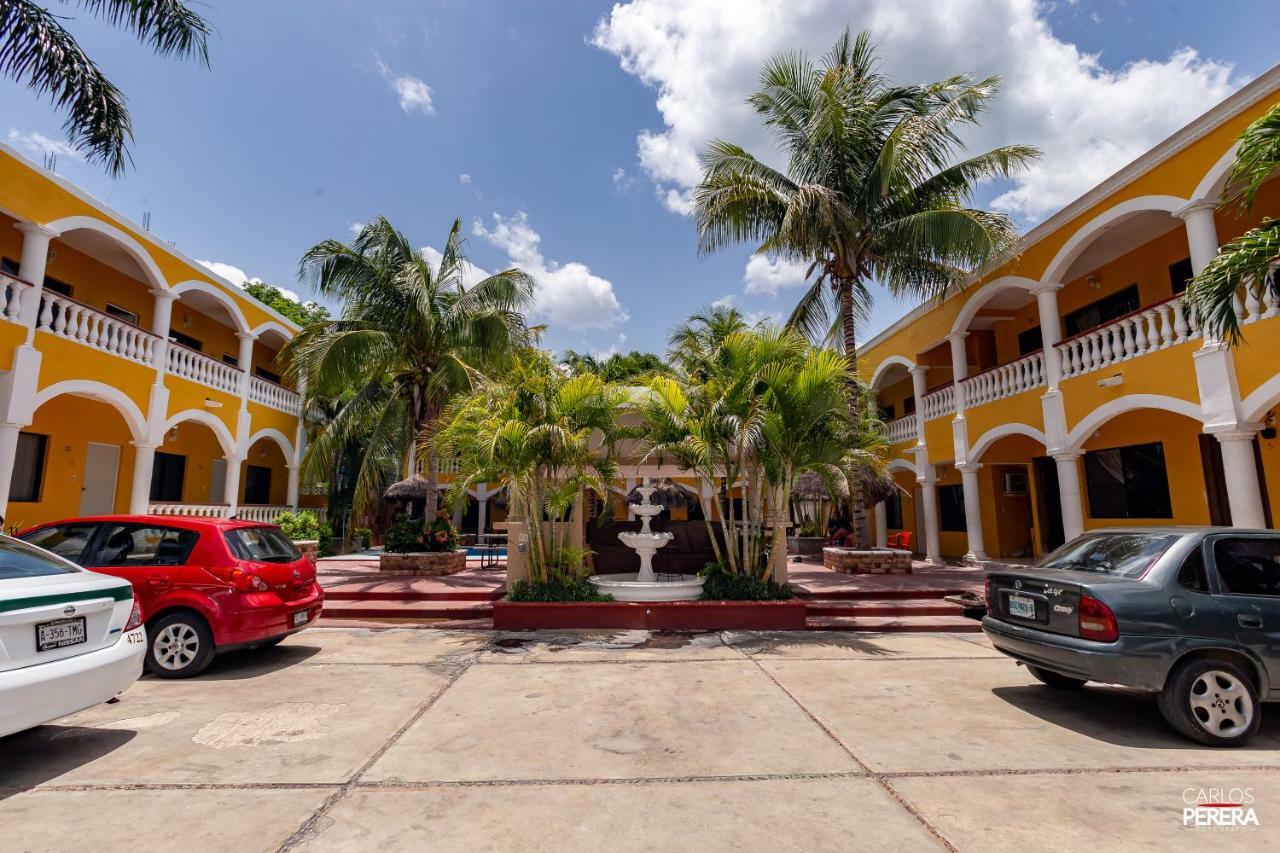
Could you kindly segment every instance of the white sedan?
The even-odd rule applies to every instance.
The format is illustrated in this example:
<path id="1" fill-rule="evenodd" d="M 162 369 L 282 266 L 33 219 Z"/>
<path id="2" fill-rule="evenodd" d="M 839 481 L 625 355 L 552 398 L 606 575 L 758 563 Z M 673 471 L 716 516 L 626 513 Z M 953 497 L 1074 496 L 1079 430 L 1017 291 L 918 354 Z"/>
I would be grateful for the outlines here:
<path id="1" fill-rule="evenodd" d="M 108 700 L 131 685 L 140 675 L 147 643 L 141 613 L 129 582 L 85 570 L 42 549 L 0 535 L 0 737 L 42 724 Z"/>

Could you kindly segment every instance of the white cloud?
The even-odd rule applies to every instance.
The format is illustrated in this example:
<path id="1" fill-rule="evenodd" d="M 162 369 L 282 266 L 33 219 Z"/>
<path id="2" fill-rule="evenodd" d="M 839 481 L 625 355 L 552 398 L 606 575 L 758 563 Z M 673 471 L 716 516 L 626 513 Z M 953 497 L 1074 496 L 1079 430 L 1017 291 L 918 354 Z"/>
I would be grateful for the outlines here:
<path id="1" fill-rule="evenodd" d="M 632 175 L 624 168 L 620 166 L 617 167 L 612 175 L 612 182 L 616 190 L 620 192 L 626 192 L 632 189 L 635 184 L 636 178 Z"/>
<path id="2" fill-rule="evenodd" d="M 775 165 L 783 165 L 769 133 L 744 100 L 756 87 L 760 67 L 773 53 L 801 49 L 816 58 L 828 49 L 844 23 L 870 30 L 880 46 L 884 72 L 903 82 L 935 80 L 963 71 L 979 76 L 1002 74 L 1006 86 L 982 126 L 967 136 L 971 151 L 1017 142 L 1042 147 L 1045 158 L 994 200 L 997 207 L 1034 221 L 1067 203 L 1230 93 L 1243 82 L 1228 63 L 1205 59 L 1189 48 L 1116 68 L 1056 37 L 1045 20 L 1047 5 L 1030 0 L 956 0 L 928 5 L 929 25 L 920 23 L 923 6 L 892 0 L 744 0 L 690 3 L 679 0 L 633 0 L 615 5 L 594 31 L 592 43 L 616 56 L 624 70 L 654 88 L 664 127 L 642 130 L 636 139 L 639 164 L 656 183 L 658 196 L 669 209 L 684 214 L 690 210 L 689 190 L 699 179 L 698 151 L 715 136 L 738 142 Z"/>
<path id="3" fill-rule="evenodd" d="M 10 146 L 24 149 L 30 153 L 39 155 L 54 154 L 78 162 L 84 162 L 84 155 L 66 142 L 50 138 L 38 132 L 22 133 L 15 128 L 11 128 L 7 136 L 7 141 Z"/>
<path id="4" fill-rule="evenodd" d="M 773 259 L 761 254 L 754 254 L 749 259 L 745 267 L 743 279 L 746 293 L 760 293 L 775 295 L 781 290 L 798 287 L 804 285 L 808 264 L 779 258 Z"/>
<path id="5" fill-rule="evenodd" d="M 243 289 L 248 282 L 262 283 L 262 279 L 258 277 L 251 277 L 240 268 L 228 263 L 205 260 L 197 260 L 197 262 L 208 269 L 216 275 Z M 294 291 L 274 285 L 284 297 L 294 302 L 302 302 L 301 297 Z M 309 305 L 314 303 L 305 303 Z"/>
<path id="6" fill-rule="evenodd" d="M 432 89 L 421 79 L 405 74 L 396 74 L 379 58 L 377 62 L 378 68 L 383 77 L 397 95 L 400 106 L 404 112 L 409 113 L 416 111 L 428 116 L 435 115 L 435 110 L 432 99 Z"/>
<path id="7" fill-rule="evenodd" d="M 468 174 L 464 173 L 459 176 L 459 183 L 464 185 L 468 185 L 472 183 L 472 177 Z"/>
<path id="8" fill-rule="evenodd" d="M 363 230 L 367 223 L 361 222 L 352 222 L 348 227 L 349 232 L 352 237 L 358 236 L 362 230 Z"/>
<path id="9" fill-rule="evenodd" d="M 573 330 L 600 329 L 613 327 L 627 320 L 629 316 L 619 303 L 610 281 L 594 274 L 586 265 L 575 261 L 561 263 L 545 259 L 540 248 L 541 236 L 529 225 L 526 213 L 518 211 L 513 217 L 506 217 L 494 212 L 492 227 L 478 220 L 473 223 L 473 233 L 506 252 L 512 264 L 530 274 L 535 282 L 536 316 Z"/>

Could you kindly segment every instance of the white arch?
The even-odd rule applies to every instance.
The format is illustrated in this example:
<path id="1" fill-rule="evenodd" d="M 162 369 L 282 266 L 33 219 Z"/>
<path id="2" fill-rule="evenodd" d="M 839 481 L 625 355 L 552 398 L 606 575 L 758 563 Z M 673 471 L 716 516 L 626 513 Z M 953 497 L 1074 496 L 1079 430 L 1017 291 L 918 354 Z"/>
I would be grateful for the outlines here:
<path id="1" fill-rule="evenodd" d="M 294 449 L 291 441 L 278 429 L 268 427 L 262 429 L 251 435 L 246 445 L 246 452 L 253 447 L 258 440 L 265 438 L 270 439 L 276 443 L 284 455 L 287 467 L 292 467 L 294 462 Z"/>
<path id="2" fill-rule="evenodd" d="M 227 309 L 238 332 L 246 333 L 250 331 L 248 323 L 238 302 L 222 288 L 202 280 L 188 280 L 172 286 L 172 292 L 178 296 L 190 292 L 199 292 L 207 294 L 223 305 Z"/>
<path id="3" fill-rule="evenodd" d="M 1192 200 L 1205 200 L 1218 201 L 1221 195 L 1232 167 L 1239 144 L 1237 140 L 1205 174 L 1197 185 L 1192 195 Z"/>
<path id="4" fill-rule="evenodd" d="M 1202 414 L 1199 404 L 1178 398 L 1163 395 L 1147 394 L 1131 394 L 1109 401 L 1086 415 L 1067 435 L 1067 450 L 1079 451 L 1093 432 L 1104 424 L 1117 416 L 1126 412 L 1142 409 L 1151 409 L 1169 411 L 1180 414 L 1202 423 Z"/>
<path id="5" fill-rule="evenodd" d="M 1171 215 L 1188 204 L 1188 200 L 1176 196 L 1162 195 L 1150 195 L 1135 198 L 1119 203 L 1098 215 L 1075 231 L 1057 253 L 1042 275 L 1040 283 L 1053 284 L 1063 284 L 1062 277 L 1070 266 L 1101 232 L 1113 224 L 1136 214 L 1150 211 L 1165 212 Z"/>
<path id="6" fill-rule="evenodd" d="M 174 414 L 165 422 L 164 429 L 165 434 L 180 423 L 189 421 L 201 423 L 210 428 L 214 433 L 225 455 L 231 457 L 236 457 L 236 442 L 229 429 L 221 420 L 207 411 L 195 409 L 188 409 Z"/>
<path id="7" fill-rule="evenodd" d="M 163 274 L 149 252 L 134 238 L 120 229 L 102 220 L 89 216 L 80 215 L 62 218 L 44 225 L 61 236 L 73 231 L 80 230 L 93 231 L 103 235 L 117 243 L 139 263 L 152 288 L 156 290 L 166 290 L 168 286 Z"/>
<path id="8" fill-rule="evenodd" d="M 1006 423 L 994 427 L 986 432 L 973 444 L 968 457 L 970 462 L 977 462 L 990 446 L 1001 438 L 1013 435 L 1023 435 L 1029 437 L 1047 447 L 1047 439 L 1045 434 L 1040 430 L 1028 425 L 1020 423 Z"/>
<path id="9" fill-rule="evenodd" d="M 275 331 L 281 334 L 287 340 L 292 339 L 297 331 L 289 329 L 280 323 L 273 320 L 267 321 L 252 329 L 252 334 L 257 338 L 261 338 L 264 333 L 270 331 Z"/>
<path id="10" fill-rule="evenodd" d="M 1266 381 L 1243 401 L 1242 405 L 1245 421 L 1259 421 L 1272 408 L 1280 403 L 1280 374 L 1276 374 Z"/>
<path id="11" fill-rule="evenodd" d="M 952 325 L 951 334 L 966 331 L 978 312 L 988 301 L 999 293 L 1011 289 L 1024 289 L 1029 293 L 1037 286 L 1037 282 L 1031 279 L 1019 276 L 1003 276 L 987 283 L 974 292 L 961 309 Z"/>
<path id="12" fill-rule="evenodd" d="M 907 459 L 898 458 L 890 461 L 887 466 L 887 471 L 892 472 L 902 470 L 907 471 L 914 475 L 918 475 L 917 466 Z"/>
<path id="13" fill-rule="evenodd" d="M 47 387 L 36 394 L 32 410 L 32 414 L 44 404 L 59 396 L 70 395 L 89 398 L 110 405 L 122 415 L 134 441 L 144 441 L 146 436 L 146 418 L 137 404 L 120 389 L 90 380 L 63 380 Z"/>
<path id="14" fill-rule="evenodd" d="M 896 365 L 900 365 L 904 367 L 909 371 L 916 366 L 913 362 L 904 357 L 895 355 L 887 358 L 878 365 L 873 374 L 870 384 L 871 389 L 877 389 L 879 381 L 887 370 L 891 367 Z"/>

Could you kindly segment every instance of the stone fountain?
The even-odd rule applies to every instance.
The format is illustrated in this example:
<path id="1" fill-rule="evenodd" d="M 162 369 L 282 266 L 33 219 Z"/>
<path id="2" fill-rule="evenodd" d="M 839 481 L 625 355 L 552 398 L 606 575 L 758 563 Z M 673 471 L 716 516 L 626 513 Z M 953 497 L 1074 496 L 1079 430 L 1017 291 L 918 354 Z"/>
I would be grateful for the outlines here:
<path id="1" fill-rule="evenodd" d="M 650 526 L 651 519 L 661 513 L 665 507 L 650 502 L 650 498 L 656 489 L 647 485 L 637 488 L 642 502 L 629 504 L 630 510 L 643 521 L 639 532 L 624 532 L 619 534 L 619 541 L 637 552 L 640 559 L 640 571 L 635 573 L 596 575 L 589 578 L 601 593 L 610 594 L 618 601 L 662 601 L 695 600 L 700 598 L 704 577 L 679 575 L 674 580 L 659 580 L 653 571 L 652 560 L 657 551 L 669 543 L 673 537 L 669 532 L 651 532 Z"/>

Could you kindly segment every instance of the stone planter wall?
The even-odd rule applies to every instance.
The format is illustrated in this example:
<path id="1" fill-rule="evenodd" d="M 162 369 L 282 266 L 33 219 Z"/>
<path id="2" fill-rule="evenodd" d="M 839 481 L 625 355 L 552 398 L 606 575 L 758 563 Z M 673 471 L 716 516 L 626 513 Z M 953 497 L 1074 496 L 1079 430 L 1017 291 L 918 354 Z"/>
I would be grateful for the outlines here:
<path id="1" fill-rule="evenodd" d="M 379 559 L 379 571 L 384 574 L 404 576 L 438 576 L 447 575 L 463 571 L 466 567 L 466 550 L 459 550 L 444 552 L 406 553 L 402 554 L 382 553 Z"/>
<path id="2" fill-rule="evenodd" d="M 826 568 L 845 573 L 856 574 L 912 573 L 912 553 L 906 550 L 880 549 L 862 551 L 839 547 L 824 547 L 823 552 L 823 563 Z"/>
<path id="3" fill-rule="evenodd" d="M 804 556 L 819 555 L 822 551 L 827 538 L 820 536 L 787 536 L 787 547 L 788 553 Z"/>
<path id="4" fill-rule="evenodd" d="M 309 560 L 313 565 L 317 562 L 319 540 L 294 540 L 293 543 L 301 552 L 303 556 Z"/>

